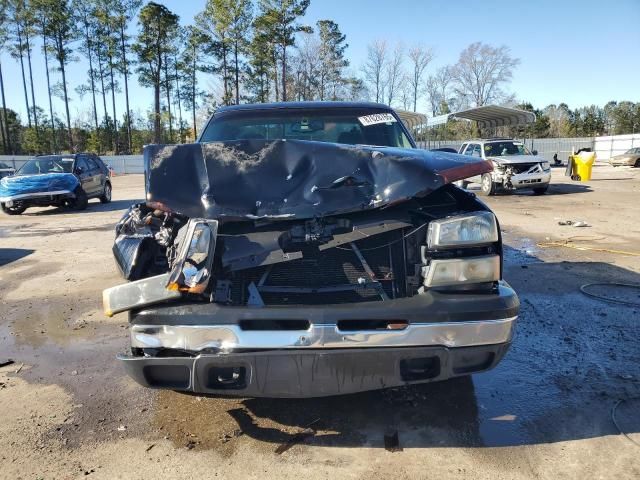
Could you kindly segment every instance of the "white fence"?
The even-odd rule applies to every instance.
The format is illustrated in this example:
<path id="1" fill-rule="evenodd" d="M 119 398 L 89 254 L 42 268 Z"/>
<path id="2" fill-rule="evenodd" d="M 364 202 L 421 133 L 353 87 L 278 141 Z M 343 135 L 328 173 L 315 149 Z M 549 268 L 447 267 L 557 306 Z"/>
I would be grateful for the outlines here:
<path id="1" fill-rule="evenodd" d="M 606 158 L 607 159 L 613 156 L 621 154 L 632 148 L 640 147 L 640 133 L 636 134 L 612 136 L 595 137 L 594 149 L 596 153 L 596 157 L 602 159 Z"/>
<path id="2" fill-rule="evenodd" d="M 596 137 L 566 138 L 550 138 L 528 139 L 524 143 L 532 150 L 537 150 L 540 155 L 551 162 L 555 153 L 561 161 L 565 161 L 572 152 L 582 148 L 590 148 L 595 151 L 599 161 L 606 161 L 611 157 L 625 152 L 631 148 L 640 147 L 640 132 L 639 134 Z M 113 156 L 103 155 L 102 160 L 113 168 L 116 174 L 137 174 L 144 173 L 143 155 L 125 155 Z M 432 140 L 428 142 L 418 142 L 420 148 L 430 149 L 444 147 L 451 147 L 457 150 L 463 142 L 461 141 Z M 0 155 L 0 163 L 4 163 L 16 169 L 22 166 L 32 156 L 22 156 Z"/>
<path id="3" fill-rule="evenodd" d="M 107 164 L 111 166 L 116 174 L 139 174 L 144 173 L 143 155 L 122 155 L 114 156 L 104 155 L 99 157 Z M 32 156 L 22 156 L 18 155 L 14 156 L 10 155 L 0 155 L 0 163 L 4 163 L 17 170 L 19 168 L 28 160 L 34 157 Z"/>

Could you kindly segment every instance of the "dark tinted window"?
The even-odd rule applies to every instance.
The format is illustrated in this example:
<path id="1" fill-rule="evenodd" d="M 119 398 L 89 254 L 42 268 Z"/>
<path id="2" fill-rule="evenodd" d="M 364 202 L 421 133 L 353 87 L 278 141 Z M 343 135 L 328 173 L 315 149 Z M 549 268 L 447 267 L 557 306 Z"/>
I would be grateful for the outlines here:
<path id="1" fill-rule="evenodd" d="M 100 168 L 100 167 L 97 161 L 94 159 L 90 157 L 88 157 L 87 160 L 89 167 L 92 170 L 99 170 Z"/>
<path id="2" fill-rule="evenodd" d="M 250 139 L 270 140 L 285 139 L 309 140 L 349 144 L 360 144 L 384 146 L 412 148 L 411 143 L 401 126 L 400 121 L 389 112 L 369 108 L 303 109 L 294 108 L 286 110 L 282 109 L 227 112 L 215 116 L 206 128 L 201 138 L 202 142 L 224 141 Z"/>
<path id="3" fill-rule="evenodd" d="M 86 173 L 89 169 L 89 167 L 84 157 L 79 157 L 76 161 L 75 168 L 77 172 L 80 169 L 84 170 L 82 171 Z"/>

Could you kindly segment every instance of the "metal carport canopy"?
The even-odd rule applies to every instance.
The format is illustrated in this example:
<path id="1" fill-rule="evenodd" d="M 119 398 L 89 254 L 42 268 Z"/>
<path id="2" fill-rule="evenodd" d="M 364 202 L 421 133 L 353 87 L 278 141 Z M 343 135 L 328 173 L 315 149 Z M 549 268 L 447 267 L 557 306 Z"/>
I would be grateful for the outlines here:
<path id="1" fill-rule="evenodd" d="M 396 112 L 402 121 L 408 129 L 412 129 L 418 127 L 422 125 L 427 125 L 429 121 L 428 117 L 424 114 L 420 113 L 407 111 L 403 110 L 396 110 Z"/>
<path id="2" fill-rule="evenodd" d="M 445 124 L 450 119 L 462 119 L 470 121 L 477 121 L 480 128 L 490 127 L 522 125 L 535 122 L 536 116 L 533 112 L 507 107 L 492 105 L 487 105 L 458 112 L 451 113 L 429 118 L 427 122 L 428 127 Z"/>

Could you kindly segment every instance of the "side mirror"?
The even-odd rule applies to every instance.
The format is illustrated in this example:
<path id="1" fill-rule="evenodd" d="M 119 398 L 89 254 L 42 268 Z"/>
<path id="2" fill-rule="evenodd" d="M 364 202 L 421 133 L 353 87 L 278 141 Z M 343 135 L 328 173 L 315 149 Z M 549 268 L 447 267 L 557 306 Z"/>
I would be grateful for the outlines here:
<path id="1" fill-rule="evenodd" d="M 532 154 L 534 155 L 538 155 L 538 151 L 536 150 L 532 150 Z"/>
<path id="2" fill-rule="evenodd" d="M 75 170 L 77 174 L 82 174 L 84 172 L 84 168 L 80 166 L 77 166 Z"/>

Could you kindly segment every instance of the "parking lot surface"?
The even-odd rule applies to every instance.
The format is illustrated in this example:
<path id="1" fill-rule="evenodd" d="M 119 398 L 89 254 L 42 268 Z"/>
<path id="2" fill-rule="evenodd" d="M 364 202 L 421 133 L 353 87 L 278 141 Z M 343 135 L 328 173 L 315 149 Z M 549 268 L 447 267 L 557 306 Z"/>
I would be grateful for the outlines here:
<path id="1" fill-rule="evenodd" d="M 31 209 L 21 216 L 0 218 L 0 364 L 11 358 L 14 363 L 0 368 L 0 478 L 216 478 L 470 478 L 477 479 L 574 478 L 640 478 L 640 442 L 640 308 L 597 301 L 580 292 L 581 285 L 597 282 L 640 283 L 640 169 L 596 166 L 592 182 L 573 183 L 555 168 L 549 194 L 539 197 L 525 192 L 488 198 L 500 222 L 506 246 L 505 277 L 519 293 L 522 307 L 516 338 L 504 361 L 492 372 L 453 381 L 334 398 L 294 400 L 208 398 L 143 389 L 127 377 L 113 357 L 128 344 L 126 315 L 106 319 L 101 310 L 101 290 L 122 282 L 111 256 L 114 224 L 130 204 L 144 197 L 143 178 L 139 174 L 113 178 L 113 203 L 104 205 L 91 200 L 87 211 L 73 212 L 56 209 Z M 591 291 L 638 303 L 638 292 L 600 286 Z M 398 433 L 399 450 L 385 450 L 385 439 Z M 559 225 L 580 220 L 590 226 Z"/>

